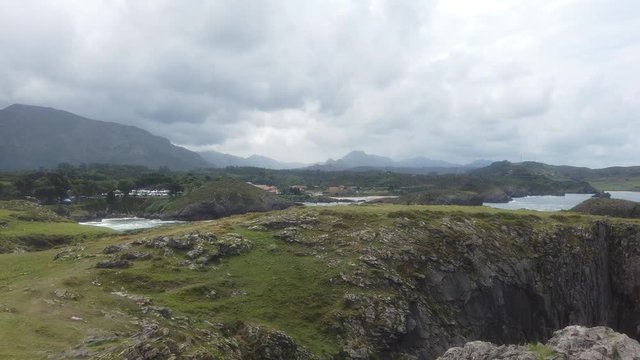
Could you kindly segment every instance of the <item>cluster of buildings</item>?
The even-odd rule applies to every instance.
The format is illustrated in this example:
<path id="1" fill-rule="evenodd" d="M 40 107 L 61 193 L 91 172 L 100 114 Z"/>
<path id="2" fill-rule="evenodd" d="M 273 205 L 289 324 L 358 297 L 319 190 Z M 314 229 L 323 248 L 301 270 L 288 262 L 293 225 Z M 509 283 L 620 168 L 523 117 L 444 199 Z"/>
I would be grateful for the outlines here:
<path id="1" fill-rule="evenodd" d="M 141 197 L 170 197 L 170 190 L 159 190 L 137 189 L 129 191 L 128 196 Z M 113 190 L 116 197 L 122 197 L 125 195 L 120 189 Z M 103 196 L 105 196 L 108 194 L 104 193 Z"/>
<path id="2" fill-rule="evenodd" d="M 170 195 L 170 190 L 154 190 L 142 189 L 138 189 L 136 190 L 132 190 L 129 192 L 129 196 L 151 197 L 169 197 Z"/>

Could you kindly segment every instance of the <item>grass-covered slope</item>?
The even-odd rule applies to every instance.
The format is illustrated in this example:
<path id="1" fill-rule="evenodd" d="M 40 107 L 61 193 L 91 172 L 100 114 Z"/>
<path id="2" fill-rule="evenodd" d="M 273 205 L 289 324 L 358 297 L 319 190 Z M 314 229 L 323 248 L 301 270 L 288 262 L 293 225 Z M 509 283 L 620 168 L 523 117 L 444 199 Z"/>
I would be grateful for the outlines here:
<path id="1" fill-rule="evenodd" d="M 168 139 L 153 135 L 147 131 L 139 128 L 115 123 L 92 120 L 64 111 L 43 107 L 15 104 L 0 110 L 0 169 L 9 170 L 52 168 L 62 163 L 77 165 L 94 163 L 132 165 L 143 165 L 153 168 L 165 166 L 177 170 L 187 170 L 211 165 L 195 153 L 170 143 Z"/>
<path id="2" fill-rule="evenodd" d="M 293 208 L 276 212 L 244 215 L 86 241 L 66 248 L 30 253 L 0 255 L 0 359 L 62 358 L 82 355 L 92 358 L 129 358 L 260 359 L 399 358 L 409 355 L 431 360 L 450 346 L 479 338 L 495 341 L 501 335 L 504 341 L 536 340 L 570 320 L 589 322 L 609 320 L 608 313 L 620 310 L 615 303 L 599 303 L 596 297 L 607 292 L 601 257 L 616 251 L 616 237 L 627 239 L 640 228 L 632 219 L 604 225 L 596 217 L 529 212 L 509 212 L 481 207 L 372 205 L 328 208 Z M 633 261 L 633 253 L 620 250 L 617 261 Z M 621 268 L 615 268 L 622 282 L 632 281 Z M 636 303 L 624 302 L 625 310 L 634 311 Z M 624 246 L 633 247 L 637 241 L 625 240 Z M 505 326 L 492 328 L 493 321 Z"/>
<path id="3" fill-rule="evenodd" d="M 213 219 L 236 214 L 284 209 L 292 204 L 271 194 L 237 179 L 227 178 L 219 178 L 219 179 L 208 182 L 184 195 L 168 199 L 155 201 L 145 211 L 149 213 L 158 213 L 163 217 L 187 220 L 198 220 Z"/>
<path id="4" fill-rule="evenodd" d="M 0 201 L 0 253 L 15 251 L 26 251 L 41 250 L 108 233 L 111 231 L 98 228 L 79 225 L 57 215 L 49 209 L 27 201 Z"/>
<path id="5" fill-rule="evenodd" d="M 238 179 L 226 177 L 221 177 L 214 180 L 209 180 L 198 186 L 177 196 L 167 197 L 138 197 L 130 196 L 116 199 L 113 203 L 109 203 L 102 199 L 89 200 L 70 206 L 69 217 L 80 220 L 113 217 L 127 217 L 131 216 L 185 220 L 189 221 L 198 220 L 214 219 L 235 214 L 241 214 L 249 212 L 261 212 L 284 209 L 294 204 L 280 197 L 267 192 Z"/>
<path id="6" fill-rule="evenodd" d="M 640 218 L 640 203 L 621 199 L 601 198 L 590 198 L 571 209 L 571 211 L 588 214 L 628 218 Z"/>

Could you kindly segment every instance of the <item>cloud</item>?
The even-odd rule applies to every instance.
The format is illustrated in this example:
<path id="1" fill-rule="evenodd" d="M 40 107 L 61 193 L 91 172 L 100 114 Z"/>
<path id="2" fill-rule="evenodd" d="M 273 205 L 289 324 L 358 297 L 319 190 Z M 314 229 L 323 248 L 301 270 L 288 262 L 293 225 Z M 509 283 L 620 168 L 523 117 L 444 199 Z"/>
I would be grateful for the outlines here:
<path id="1" fill-rule="evenodd" d="M 531 1 L 414 0 L 399 2 L 380 0 L 327 1 L 312 3 L 289 0 L 214 2 L 205 1 L 175 2 L 166 0 L 85 2 L 28 0 L 18 2 L 0 1 L 0 104 L 23 103 L 57 107 L 93 118 L 139 126 L 193 149 L 214 149 L 244 156 L 257 153 L 291 161 L 319 161 L 357 149 L 392 157 L 424 156 L 462 162 L 480 158 L 520 160 L 520 158 L 592 166 L 637 163 L 632 151 L 638 144 L 640 104 L 640 29 L 640 5 L 631 0 L 608 3 L 597 0 Z"/>

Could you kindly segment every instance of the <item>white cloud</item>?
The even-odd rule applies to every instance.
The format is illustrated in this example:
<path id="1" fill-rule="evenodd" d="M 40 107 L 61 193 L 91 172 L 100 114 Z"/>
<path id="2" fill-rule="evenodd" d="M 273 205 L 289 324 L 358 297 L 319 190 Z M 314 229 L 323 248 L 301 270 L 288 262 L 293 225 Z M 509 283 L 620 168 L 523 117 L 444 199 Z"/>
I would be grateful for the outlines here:
<path id="1" fill-rule="evenodd" d="M 208 148 L 243 155 L 258 153 L 285 160 L 318 161 L 357 149 L 399 158 L 421 155 L 455 161 L 468 161 L 482 157 L 496 159 L 530 159 L 595 166 L 637 163 L 633 153 L 640 130 L 640 67 L 640 6 L 636 1 L 566 0 L 561 1 L 493 0 L 392 1 L 378 0 L 302 2 L 292 0 L 215 2 L 129 1 L 65 1 L 48 2 L 36 1 L 0 2 L 0 104 L 18 102 L 57 107 L 95 118 L 137 125 L 192 148 Z"/>

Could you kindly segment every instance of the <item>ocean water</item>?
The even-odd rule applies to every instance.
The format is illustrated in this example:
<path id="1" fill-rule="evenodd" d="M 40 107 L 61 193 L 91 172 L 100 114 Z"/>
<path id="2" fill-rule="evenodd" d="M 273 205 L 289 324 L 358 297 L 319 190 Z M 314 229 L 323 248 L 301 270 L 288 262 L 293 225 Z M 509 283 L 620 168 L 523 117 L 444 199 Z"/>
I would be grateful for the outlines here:
<path id="1" fill-rule="evenodd" d="M 483 205 L 496 208 L 513 210 L 524 209 L 542 211 L 553 211 L 568 210 L 582 202 L 592 197 L 592 194 L 567 194 L 563 196 L 553 196 L 549 195 L 543 196 L 528 196 L 520 198 L 515 198 L 508 203 L 484 203 Z M 606 191 L 615 199 L 620 199 L 640 202 L 640 192 L 626 191 Z"/>
<path id="2" fill-rule="evenodd" d="M 640 202 L 640 192 L 628 191 L 606 191 L 611 194 L 611 198 L 616 199 L 620 199 L 638 202 Z"/>
<path id="3" fill-rule="evenodd" d="M 383 199 L 397 198 L 399 196 L 364 196 L 360 197 L 331 197 L 336 201 L 332 202 L 325 202 L 321 203 L 311 202 L 301 202 L 305 206 L 335 206 L 344 205 L 359 204 L 373 201 Z"/>
<path id="4" fill-rule="evenodd" d="M 107 218 L 99 221 L 87 222 L 80 222 L 81 225 L 104 227 L 120 231 L 152 228 L 162 226 L 179 223 L 183 221 L 170 221 L 154 219 L 136 218 Z"/>
<path id="5" fill-rule="evenodd" d="M 507 203 L 484 203 L 483 205 L 495 208 L 515 210 L 524 209 L 542 211 L 554 211 L 567 210 L 592 197 L 592 194 L 567 194 L 563 196 L 554 196 L 550 195 L 540 196 L 528 196 L 514 199 Z"/>

